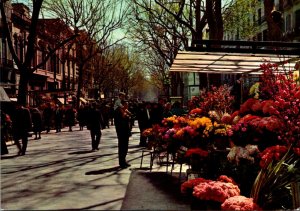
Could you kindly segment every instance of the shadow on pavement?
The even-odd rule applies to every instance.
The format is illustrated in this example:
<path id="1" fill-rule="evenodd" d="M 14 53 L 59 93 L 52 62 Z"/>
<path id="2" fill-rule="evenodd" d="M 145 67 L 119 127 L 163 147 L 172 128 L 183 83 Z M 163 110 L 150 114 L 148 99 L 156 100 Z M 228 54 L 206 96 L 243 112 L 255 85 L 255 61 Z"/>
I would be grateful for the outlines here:
<path id="1" fill-rule="evenodd" d="M 79 151 L 68 153 L 69 155 L 76 154 L 86 154 L 94 152 L 95 151 L 89 150 L 82 150 L 84 151 Z"/>
<path id="2" fill-rule="evenodd" d="M 121 210 L 190 210 L 190 202 L 183 197 L 180 192 L 180 183 L 178 183 L 178 174 L 174 173 L 171 175 L 164 172 L 145 172 L 136 170 L 138 171 L 132 171 L 129 182 L 123 202 Z"/>
<path id="3" fill-rule="evenodd" d="M 10 159 L 18 157 L 20 155 L 10 155 L 8 156 L 1 156 L 1 160 L 8 159 Z"/>
<path id="4" fill-rule="evenodd" d="M 104 169 L 98 170 L 86 172 L 85 175 L 95 175 L 107 173 L 117 171 L 123 169 L 118 166 L 115 167 Z"/>

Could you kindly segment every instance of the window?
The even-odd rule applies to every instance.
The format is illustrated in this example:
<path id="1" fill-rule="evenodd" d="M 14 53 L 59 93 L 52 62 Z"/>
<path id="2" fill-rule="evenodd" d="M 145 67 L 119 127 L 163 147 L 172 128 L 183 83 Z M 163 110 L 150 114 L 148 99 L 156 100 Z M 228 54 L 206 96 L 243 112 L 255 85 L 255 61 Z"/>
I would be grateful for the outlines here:
<path id="1" fill-rule="evenodd" d="M 291 31 L 291 14 L 288 14 L 285 19 L 285 30 L 286 32 Z"/>
<path id="2" fill-rule="evenodd" d="M 265 30 L 263 32 L 263 41 L 268 41 L 268 32 L 269 31 Z"/>
<path id="3" fill-rule="evenodd" d="M 257 36 L 257 41 L 262 41 L 262 33 L 259 33 Z"/>
<path id="4" fill-rule="evenodd" d="M 295 14 L 295 30 L 298 30 L 299 32 L 300 28 L 300 9 L 296 11 Z"/>
<path id="5" fill-rule="evenodd" d="M 257 12 L 258 14 L 258 24 L 260 25 L 262 22 L 262 13 L 261 15 L 262 11 L 260 7 Z"/>

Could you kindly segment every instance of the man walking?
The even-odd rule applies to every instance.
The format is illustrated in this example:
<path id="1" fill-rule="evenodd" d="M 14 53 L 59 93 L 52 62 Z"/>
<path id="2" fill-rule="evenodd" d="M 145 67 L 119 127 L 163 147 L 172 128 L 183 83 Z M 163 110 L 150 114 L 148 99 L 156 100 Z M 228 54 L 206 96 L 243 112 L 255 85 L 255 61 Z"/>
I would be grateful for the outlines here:
<path id="1" fill-rule="evenodd" d="M 16 145 L 18 149 L 19 150 L 18 155 L 25 155 L 27 147 L 28 141 L 28 132 L 31 131 L 32 127 L 32 123 L 31 116 L 29 109 L 24 107 L 20 104 L 17 104 L 15 114 L 13 120 L 13 128 L 12 126 L 13 132 L 13 138 Z M 20 138 L 22 141 L 22 147 L 19 141 Z"/>
<path id="2" fill-rule="evenodd" d="M 126 162 L 126 158 L 128 151 L 129 138 L 131 133 L 130 124 L 130 114 L 127 109 L 128 109 L 128 104 L 126 101 L 122 101 L 122 106 L 119 106 L 115 111 L 114 119 L 115 121 L 115 127 L 118 139 L 118 148 L 119 164 L 121 168 L 126 168 L 130 166 L 131 165 Z"/>
<path id="3" fill-rule="evenodd" d="M 91 131 L 90 132 L 91 137 L 92 151 L 94 151 L 99 150 L 99 146 L 102 133 L 101 130 L 103 126 L 102 120 L 102 116 L 100 111 L 97 107 L 96 103 L 92 103 L 90 110 L 89 109 L 88 114 L 87 129 Z"/>

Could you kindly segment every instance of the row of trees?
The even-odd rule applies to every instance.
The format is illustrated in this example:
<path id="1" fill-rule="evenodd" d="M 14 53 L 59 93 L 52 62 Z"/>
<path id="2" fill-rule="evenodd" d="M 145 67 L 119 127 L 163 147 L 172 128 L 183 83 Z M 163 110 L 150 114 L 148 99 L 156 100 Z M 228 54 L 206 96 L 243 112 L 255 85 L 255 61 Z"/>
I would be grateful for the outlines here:
<path id="1" fill-rule="evenodd" d="M 67 36 L 56 37 L 57 42 L 48 53 L 46 59 L 50 58 L 53 53 L 64 46 L 70 46 L 75 43 L 77 48 L 78 84 L 77 100 L 79 98 L 85 77 L 87 66 L 93 66 L 96 71 L 91 76 L 99 89 L 112 89 L 117 88 L 127 92 L 135 87 L 137 90 L 141 90 L 145 76 L 144 71 L 146 70 L 152 81 L 160 90 L 169 77 L 168 69 L 172 64 L 178 50 L 183 50 L 192 45 L 193 39 L 201 40 L 204 29 L 208 26 L 210 39 L 223 40 L 224 26 L 229 30 L 230 26 L 237 26 L 247 34 L 247 30 L 254 29 L 254 25 L 244 24 L 237 17 L 236 12 L 245 13 L 253 7 L 259 0 L 229 0 L 222 6 L 222 0 L 104 0 L 100 1 L 94 0 L 33 0 L 31 6 L 31 21 L 27 43 L 27 49 L 24 61 L 20 61 L 15 52 L 12 44 L 11 35 L 7 37 L 9 48 L 15 62 L 20 72 L 20 83 L 18 101 L 22 103 L 26 102 L 27 85 L 31 75 L 42 63 L 32 68 L 31 64 L 34 54 L 34 49 L 37 37 L 37 30 L 38 20 L 42 15 L 61 19 L 73 32 Z M 275 40 L 278 24 L 274 22 L 271 15 L 274 5 L 274 0 L 264 0 L 266 17 L 269 27 L 270 39 Z M 182 85 L 181 74 L 172 74 L 171 83 L 173 87 L 171 95 L 175 95 L 178 89 L 175 85 Z M 2 0 L 0 6 L 3 23 L 6 34 L 10 34 L 5 12 L 6 1 Z M 122 28 L 126 30 L 127 41 L 130 40 L 130 48 L 124 44 L 125 38 L 113 39 L 114 33 Z M 226 14 L 226 19 L 222 16 Z"/>
<path id="2" fill-rule="evenodd" d="M 149 73 L 152 77 L 152 81 L 156 83 L 159 88 L 168 76 L 168 69 L 172 64 L 178 50 L 184 50 L 193 45 L 193 40 L 202 40 L 203 32 L 208 31 L 209 39 L 216 40 L 223 40 L 224 30 L 234 32 L 239 31 L 240 38 L 246 40 L 251 39 L 256 35 L 258 27 L 258 23 L 252 20 L 254 15 L 255 17 L 257 8 L 262 2 L 258 0 L 168 0 L 126 0 L 131 7 L 131 14 L 129 21 L 128 33 L 131 39 L 135 44 L 146 59 L 145 66 Z M 281 37 L 279 24 L 273 18 L 272 13 L 274 9 L 274 0 L 263 0 L 265 17 L 268 25 L 269 40 L 280 40 Z M 173 89 L 171 94 L 176 96 L 177 84 L 181 84 L 181 77 L 179 73 L 173 73 L 171 79 Z M 281 0 L 279 5 L 283 6 L 283 1 Z M 200 77 L 206 77 L 206 75 L 201 74 Z"/>

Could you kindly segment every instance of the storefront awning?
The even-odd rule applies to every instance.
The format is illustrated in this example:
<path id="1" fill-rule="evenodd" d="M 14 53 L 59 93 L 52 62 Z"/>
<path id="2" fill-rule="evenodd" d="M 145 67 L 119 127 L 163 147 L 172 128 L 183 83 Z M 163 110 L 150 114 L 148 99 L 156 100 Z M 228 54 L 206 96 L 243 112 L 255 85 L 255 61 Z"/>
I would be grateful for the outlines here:
<path id="1" fill-rule="evenodd" d="M 279 71 L 285 71 L 294 70 L 296 62 L 300 60 L 300 43 L 282 42 L 266 42 L 244 41 L 234 41 L 212 40 L 195 40 L 193 43 L 194 47 L 189 47 L 187 51 L 179 51 L 176 56 L 170 70 L 174 72 L 190 72 L 213 73 L 220 73 L 231 74 L 235 73 L 248 74 L 261 74 L 262 72 L 260 65 L 267 62 L 275 63 L 279 65 Z"/>
<path id="2" fill-rule="evenodd" d="M 11 101 L 6 92 L 4 88 L 0 86 L 0 102 L 10 102 Z"/>

